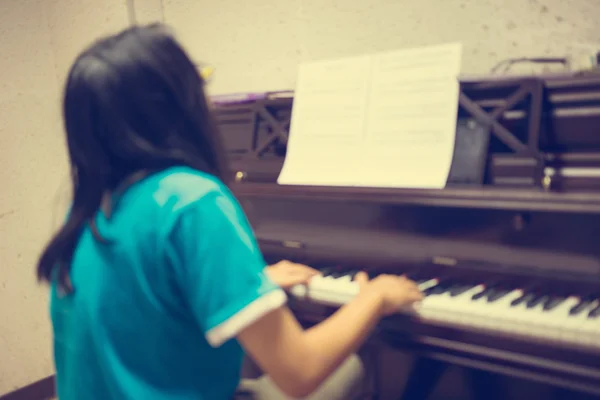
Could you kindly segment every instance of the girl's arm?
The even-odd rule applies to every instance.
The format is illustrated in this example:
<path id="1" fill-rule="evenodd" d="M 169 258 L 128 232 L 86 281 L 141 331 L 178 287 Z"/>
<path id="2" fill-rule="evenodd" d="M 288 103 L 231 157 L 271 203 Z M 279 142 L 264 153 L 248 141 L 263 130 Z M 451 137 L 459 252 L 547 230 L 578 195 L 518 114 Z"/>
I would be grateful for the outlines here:
<path id="1" fill-rule="evenodd" d="M 421 296 L 413 282 L 398 277 L 382 276 L 365 285 L 358 296 L 325 321 L 307 330 L 303 329 L 287 307 L 281 307 L 269 313 L 242 331 L 237 337 L 238 341 L 281 390 L 288 395 L 295 397 L 302 397 L 311 393 L 348 357 L 360 347 L 383 315 L 390 313 L 402 306 L 419 300 Z"/>

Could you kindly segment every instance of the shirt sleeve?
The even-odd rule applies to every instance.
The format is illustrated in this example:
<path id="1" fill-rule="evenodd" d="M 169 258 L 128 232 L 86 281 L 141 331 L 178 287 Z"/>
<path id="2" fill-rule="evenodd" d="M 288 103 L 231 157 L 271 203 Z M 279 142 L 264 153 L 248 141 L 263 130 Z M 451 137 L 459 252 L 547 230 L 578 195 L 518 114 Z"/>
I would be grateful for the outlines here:
<path id="1" fill-rule="evenodd" d="M 235 336 L 242 330 L 269 312 L 284 305 L 287 299 L 284 291 L 271 281 L 264 272 L 265 263 L 251 228 L 240 206 L 231 194 L 224 192 L 214 192 L 206 195 L 184 208 L 179 215 L 169 234 L 168 246 L 171 260 L 175 267 L 182 293 L 193 315 L 211 346 L 217 347 Z"/>

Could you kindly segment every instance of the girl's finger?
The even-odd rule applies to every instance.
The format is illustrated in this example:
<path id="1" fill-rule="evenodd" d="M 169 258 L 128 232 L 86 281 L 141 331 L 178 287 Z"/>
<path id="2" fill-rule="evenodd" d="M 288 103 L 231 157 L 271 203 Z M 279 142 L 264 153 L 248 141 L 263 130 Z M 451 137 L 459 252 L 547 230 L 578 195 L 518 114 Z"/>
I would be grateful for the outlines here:
<path id="1" fill-rule="evenodd" d="M 368 283 L 369 279 L 368 274 L 365 272 L 361 271 L 356 274 L 354 278 L 354 281 L 361 285 Z"/>

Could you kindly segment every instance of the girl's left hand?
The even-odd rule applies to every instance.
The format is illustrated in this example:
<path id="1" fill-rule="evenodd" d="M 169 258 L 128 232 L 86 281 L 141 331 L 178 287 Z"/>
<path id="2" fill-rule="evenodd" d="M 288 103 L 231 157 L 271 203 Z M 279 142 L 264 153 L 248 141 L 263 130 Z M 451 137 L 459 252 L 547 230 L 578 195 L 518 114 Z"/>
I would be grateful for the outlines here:
<path id="1" fill-rule="evenodd" d="M 320 275 L 319 271 L 303 264 L 298 264 L 288 261 L 281 261 L 273 265 L 266 267 L 266 274 L 271 280 L 283 289 L 289 289 L 294 286 L 300 284 L 306 284 L 311 280 L 313 276 Z"/>

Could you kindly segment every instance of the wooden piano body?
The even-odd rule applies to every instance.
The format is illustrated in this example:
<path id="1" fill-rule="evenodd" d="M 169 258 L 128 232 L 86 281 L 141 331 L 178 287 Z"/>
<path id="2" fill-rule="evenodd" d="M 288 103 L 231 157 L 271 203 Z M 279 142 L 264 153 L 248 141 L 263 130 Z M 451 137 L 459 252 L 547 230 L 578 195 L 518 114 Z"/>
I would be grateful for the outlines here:
<path id="1" fill-rule="evenodd" d="M 283 163 L 293 99 L 266 99 L 218 106 L 215 111 L 226 145 L 235 180 L 231 187 L 246 210 L 267 261 L 290 259 L 322 268 L 403 274 L 415 270 L 432 275 L 475 281 L 507 280 L 523 287 L 542 287 L 549 293 L 600 296 L 600 82 L 600 76 L 571 76 L 548 78 L 514 78 L 506 80 L 475 80 L 462 82 L 458 120 L 484 127 L 490 134 L 480 179 L 449 184 L 444 190 L 280 186 L 275 182 Z M 413 378 L 423 386 L 423 375 L 432 377 L 424 386 L 432 386 L 436 366 L 452 364 L 543 383 L 589 395 L 600 395 L 600 347 L 542 339 L 534 335 L 514 335 L 451 325 L 426 323 L 410 316 L 398 315 L 382 321 L 376 335 L 388 345 L 414 353 L 422 359 Z M 331 307 L 292 299 L 291 305 L 301 321 L 307 324 L 318 322 L 335 310 Z"/>

